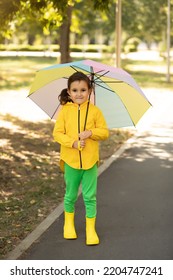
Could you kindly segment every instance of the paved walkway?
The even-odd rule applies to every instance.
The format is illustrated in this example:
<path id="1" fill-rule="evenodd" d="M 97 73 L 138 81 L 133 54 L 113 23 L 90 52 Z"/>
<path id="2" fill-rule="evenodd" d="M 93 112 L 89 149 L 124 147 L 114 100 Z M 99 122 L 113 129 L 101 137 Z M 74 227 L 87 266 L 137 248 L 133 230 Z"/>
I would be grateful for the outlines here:
<path id="1" fill-rule="evenodd" d="M 28 250 L 21 254 L 25 250 L 27 242 L 31 242 L 32 234 L 27 240 L 18 250 L 18 258 L 30 260 L 93 260 L 129 260 L 133 259 L 146 260 L 173 260 L 173 225 L 172 221 L 173 211 L 172 203 L 173 191 L 173 112 L 173 92 L 160 90 L 148 89 L 145 93 L 153 104 L 153 108 L 148 111 L 141 121 L 136 132 L 136 137 L 130 140 L 128 144 L 119 151 L 118 158 L 116 153 L 109 159 L 98 180 L 98 206 L 97 229 L 101 242 L 99 246 L 85 246 L 85 215 L 82 197 L 80 196 L 76 206 L 76 226 L 78 235 L 78 239 L 72 241 L 63 239 L 62 234 L 63 221 L 62 206 L 49 216 L 43 227 L 36 229 L 35 234 L 36 240 Z M 9 254 L 9 259 L 15 259 L 17 250 Z"/>

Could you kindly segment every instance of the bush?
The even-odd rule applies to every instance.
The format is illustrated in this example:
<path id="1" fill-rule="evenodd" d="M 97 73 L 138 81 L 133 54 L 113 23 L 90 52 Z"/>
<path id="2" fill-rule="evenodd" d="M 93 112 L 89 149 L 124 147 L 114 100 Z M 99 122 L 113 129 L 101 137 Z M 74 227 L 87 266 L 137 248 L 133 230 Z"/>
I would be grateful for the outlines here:
<path id="1" fill-rule="evenodd" d="M 140 43 L 140 39 L 139 39 L 135 37 L 129 39 L 125 42 L 124 51 L 125 53 L 134 52 L 136 52 L 139 44 Z"/>
<path id="2" fill-rule="evenodd" d="M 8 45 L 0 45 L 0 50 L 3 51 L 44 51 L 48 49 L 48 46 L 44 45 L 35 46 L 34 44 L 34 46 L 28 45 L 16 45 L 10 44 Z"/>
<path id="3" fill-rule="evenodd" d="M 6 50 L 6 46 L 2 44 L 0 46 L 0 51 L 5 51 Z"/>
<path id="4" fill-rule="evenodd" d="M 59 50 L 59 45 L 51 44 L 53 45 L 16 45 L 11 44 L 7 45 L 0 45 L 0 51 L 48 51 L 48 50 L 56 52 L 60 51 Z M 101 46 L 97 44 L 90 44 L 85 46 L 85 51 L 88 52 L 97 52 L 101 49 L 103 53 L 112 53 L 114 48 L 115 47 L 105 45 L 101 45 Z M 73 52 L 83 52 L 84 48 L 84 45 L 80 44 L 75 44 L 77 45 L 70 45 L 70 51 Z"/>

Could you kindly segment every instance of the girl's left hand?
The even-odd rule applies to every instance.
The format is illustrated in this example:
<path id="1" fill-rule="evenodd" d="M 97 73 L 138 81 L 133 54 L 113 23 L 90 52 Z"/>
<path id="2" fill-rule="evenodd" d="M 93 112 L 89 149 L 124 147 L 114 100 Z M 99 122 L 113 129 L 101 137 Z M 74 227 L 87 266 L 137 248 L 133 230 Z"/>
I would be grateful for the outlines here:
<path id="1" fill-rule="evenodd" d="M 76 149 L 81 150 L 84 148 L 86 143 L 85 144 L 85 140 L 79 140 L 74 142 L 72 147 Z"/>
<path id="2" fill-rule="evenodd" d="M 89 138 L 92 134 L 91 130 L 86 130 L 84 131 L 79 134 L 79 138 L 82 140 Z"/>

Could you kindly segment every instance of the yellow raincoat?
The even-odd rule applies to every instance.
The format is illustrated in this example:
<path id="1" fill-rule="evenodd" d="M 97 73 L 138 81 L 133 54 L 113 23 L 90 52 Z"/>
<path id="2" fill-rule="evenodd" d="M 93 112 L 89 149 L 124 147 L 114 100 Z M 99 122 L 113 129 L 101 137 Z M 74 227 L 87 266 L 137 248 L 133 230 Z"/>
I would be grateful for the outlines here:
<path id="1" fill-rule="evenodd" d="M 70 102 L 63 105 L 61 110 L 59 113 L 53 132 L 53 136 L 55 141 L 61 145 L 60 156 L 60 166 L 63 171 L 64 169 L 64 161 L 73 168 L 78 169 L 90 169 L 93 165 L 99 161 L 99 145 L 98 141 L 107 139 L 109 135 L 109 132 L 104 118 L 99 108 L 92 104 L 89 104 L 89 108 L 86 126 L 85 130 L 92 130 L 92 136 L 86 140 L 86 145 L 81 151 L 72 147 L 74 141 L 78 140 L 78 134 L 84 130 L 84 126 L 86 115 L 87 106 L 88 100 L 86 102 L 80 105 Z"/>

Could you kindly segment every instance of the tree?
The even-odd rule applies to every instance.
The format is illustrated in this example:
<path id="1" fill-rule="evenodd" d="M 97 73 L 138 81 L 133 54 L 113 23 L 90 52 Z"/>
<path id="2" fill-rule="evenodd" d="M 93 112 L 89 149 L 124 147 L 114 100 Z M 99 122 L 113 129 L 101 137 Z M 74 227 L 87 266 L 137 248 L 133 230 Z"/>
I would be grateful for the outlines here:
<path id="1" fill-rule="evenodd" d="M 63 16 L 62 24 L 60 28 L 60 47 L 61 59 L 61 63 L 68 62 L 70 61 L 70 32 L 71 20 L 72 10 L 72 6 L 68 6 L 67 9 L 67 14 Z"/>
<path id="2" fill-rule="evenodd" d="M 78 5 L 78 3 L 82 2 L 81 0 L 77 0 L 75 1 L 65 1 L 66 3 L 66 5 L 63 11 L 62 16 L 63 17 L 62 24 L 60 28 L 60 45 L 61 59 L 61 63 L 67 62 L 70 61 L 70 48 L 69 50 L 70 43 L 69 45 L 70 39 L 70 30 L 72 18 L 72 12 L 76 2 Z M 106 11 L 108 8 L 110 0 L 97 0 L 91 1 L 93 0 L 88 0 L 87 3 L 87 4 L 91 11 L 96 10 L 102 10 Z"/>
<path id="3" fill-rule="evenodd" d="M 115 1 L 109 1 L 109 3 L 106 10 L 99 9 L 97 12 L 93 9 L 91 5 L 88 5 L 88 2 L 84 1 L 80 1 L 74 5 L 72 21 L 72 32 L 78 34 L 82 36 L 86 34 L 90 39 L 91 41 L 94 37 L 96 32 L 98 36 L 100 29 L 107 38 L 107 41 L 109 36 L 109 35 L 113 33 L 115 29 L 114 27 L 115 23 Z"/>
<path id="4" fill-rule="evenodd" d="M 146 0 L 130 0 L 132 1 L 123 0 L 122 9 L 122 28 L 128 33 L 128 38 L 133 37 L 137 37 L 143 41 L 144 41 L 150 46 L 152 42 L 157 42 L 161 40 L 163 33 L 166 29 L 167 5 L 167 0 L 152 0 L 154 1 Z"/>
<path id="5" fill-rule="evenodd" d="M 42 20 L 43 28 L 50 30 L 54 24 L 56 24 L 55 20 L 49 18 L 44 16 L 48 6 L 51 5 L 57 13 L 59 17 L 58 20 L 61 25 L 60 33 L 61 37 L 60 42 L 60 51 L 62 55 L 61 58 L 61 62 L 66 62 L 70 60 L 69 49 L 69 41 L 70 31 L 71 19 L 72 7 L 75 3 L 81 1 L 79 0 L 41 0 L 43 1 L 37 0 L 30 0 L 26 1 L 22 0 L 12 0 L 14 1 L 7 0 L 6 2 L 1 0 L 0 3 L 0 23 L 4 31 L 10 22 L 17 18 L 24 17 L 33 17 L 33 13 L 38 20 Z M 109 4 L 109 0 L 89 0 L 87 4 L 97 10 L 101 9 L 106 10 Z"/>

